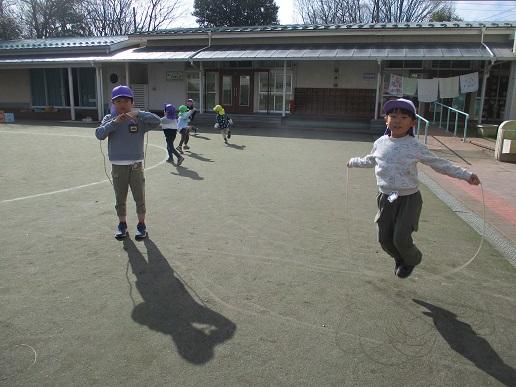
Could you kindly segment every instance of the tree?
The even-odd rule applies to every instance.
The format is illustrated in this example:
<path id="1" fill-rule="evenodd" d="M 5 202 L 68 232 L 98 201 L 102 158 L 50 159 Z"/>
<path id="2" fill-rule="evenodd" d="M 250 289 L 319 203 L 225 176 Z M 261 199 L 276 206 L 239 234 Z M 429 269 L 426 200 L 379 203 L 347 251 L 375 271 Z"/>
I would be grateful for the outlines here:
<path id="1" fill-rule="evenodd" d="M 99 36 L 103 36 L 126 35 L 134 31 L 132 16 L 132 0 L 87 0 L 85 4 L 86 16 L 86 23 L 90 30 L 92 35 Z"/>
<path id="2" fill-rule="evenodd" d="M 194 0 L 194 12 L 191 14 L 196 17 L 196 22 L 202 27 L 239 26 L 273 25 L 279 23 L 277 14 L 279 9 L 274 0 L 230 0 L 222 2 L 216 2 L 212 0 Z"/>
<path id="3" fill-rule="evenodd" d="M 87 24 L 93 35 L 100 36 L 125 35 L 136 32 L 140 32 L 155 31 L 161 28 L 165 28 L 184 13 L 180 6 L 180 0 L 87 0 L 85 4 L 87 19 Z"/>
<path id="4" fill-rule="evenodd" d="M 16 21 L 15 17 L 11 9 L 12 4 L 7 2 L 6 0 L 0 0 L 0 40 L 7 40 L 18 39 L 21 35 L 21 29 L 19 25 Z"/>
<path id="5" fill-rule="evenodd" d="M 463 19 L 458 16 L 455 12 L 454 8 L 450 6 L 449 8 L 443 8 L 433 13 L 430 19 L 430 21 L 436 22 L 457 21 L 462 21 Z"/>
<path id="6" fill-rule="evenodd" d="M 304 24 L 334 24 L 357 23 L 377 23 L 381 22 L 390 23 L 416 22 L 430 20 L 431 16 L 442 9 L 446 9 L 451 7 L 447 1 L 439 0 L 316 0 L 296 0 L 298 13 Z"/>
<path id="7" fill-rule="evenodd" d="M 43 38 L 73 36 L 81 36 L 88 35 L 89 30 L 85 24 L 85 19 L 81 0 L 21 0 L 21 18 L 25 28 L 25 36 L 32 38 Z"/>

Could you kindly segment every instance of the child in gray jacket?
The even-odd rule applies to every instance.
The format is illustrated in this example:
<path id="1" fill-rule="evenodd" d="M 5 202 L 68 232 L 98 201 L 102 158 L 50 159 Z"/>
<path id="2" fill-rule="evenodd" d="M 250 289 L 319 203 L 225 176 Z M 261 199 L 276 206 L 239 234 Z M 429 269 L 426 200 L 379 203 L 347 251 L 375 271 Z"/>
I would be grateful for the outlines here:
<path id="1" fill-rule="evenodd" d="M 418 188 L 417 163 L 422 162 L 440 173 L 453 177 L 464 180 L 473 185 L 481 184 L 479 178 L 474 174 L 435 155 L 423 144 L 414 137 L 413 130 L 416 120 L 416 108 L 410 100 L 401 99 L 387 101 L 384 106 L 384 110 L 387 127 L 386 133 L 373 143 L 373 148 L 370 154 L 362 158 L 357 157 L 349 159 L 347 167 L 371 168 L 375 167 L 376 180 L 380 191 L 377 197 L 378 212 L 375 218 L 378 229 L 378 238 L 381 246 L 395 261 L 395 274 L 401 278 L 406 278 L 411 274 L 415 266 L 421 262 L 422 254 L 414 244 L 411 235 L 413 231 L 417 231 L 422 204 L 422 199 Z"/>
<path id="2" fill-rule="evenodd" d="M 139 240 L 148 237 L 145 222 L 146 207 L 145 202 L 145 182 L 143 166 L 144 156 L 144 135 L 148 130 L 160 130 L 160 118 L 153 113 L 141 111 L 133 111 L 133 103 L 134 97 L 130 87 L 119 85 L 112 90 L 112 113 L 105 116 L 101 124 L 96 130 L 95 135 L 100 140 L 108 139 L 108 155 L 112 165 L 112 174 L 116 203 L 115 207 L 119 220 L 115 233 L 116 239 L 122 239 L 128 236 L 126 217 L 126 202 L 129 186 L 135 201 L 138 223 L 136 229 L 135 238 Z"/>

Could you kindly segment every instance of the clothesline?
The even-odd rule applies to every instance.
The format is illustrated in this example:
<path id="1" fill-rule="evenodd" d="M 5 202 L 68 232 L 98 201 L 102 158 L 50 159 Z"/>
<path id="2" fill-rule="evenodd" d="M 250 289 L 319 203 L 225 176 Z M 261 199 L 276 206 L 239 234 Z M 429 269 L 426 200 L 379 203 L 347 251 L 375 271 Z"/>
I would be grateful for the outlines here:
<path id="1" fill-rule="evenodd" d="M 479 85 L 479 72 L 474 72 L 457 76 L 445 78 L 419 79 L 399 76 L 395 74 L 387 74 L 391 77 L 389 79 L 387 92 L 392 95 L 401 97 L 404 96 L 413 96 L 417 95 L 419 102 L 433 102 L 438 100 L 438 98 L 455 98 L 461 94 L 478 91 Z"/>

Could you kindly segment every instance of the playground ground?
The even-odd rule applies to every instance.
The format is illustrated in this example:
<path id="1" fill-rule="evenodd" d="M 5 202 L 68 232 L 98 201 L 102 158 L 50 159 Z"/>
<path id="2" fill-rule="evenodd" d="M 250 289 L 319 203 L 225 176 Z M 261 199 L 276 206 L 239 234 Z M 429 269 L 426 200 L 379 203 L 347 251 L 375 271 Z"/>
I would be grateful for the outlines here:
<path id="1" fill-rule="evenodd" d="M 376 188 L 373 170 L 345 169 L 347 159 L 370 152 L 373 137 L 359 134 L 302 130 L 236 130 L 228 147 L 214 131 L 191 138 L 191 150 L 180 168 L 166 162 L 165 137 L 159 132 L 150 132 L 146 157 L 147 222 L 150 239 L 139 243 L 133 238 L 136 219 L 132 197 L 127 198 L 130 238 L 121 243 L 112 237 L 116 223 L 113 189 L 106 177 L 101 147 L 92 127 L 32 123 L 0 125 L 0 216 L 2 223 L 0 243 L 0 385 L 20 385 L 335 386 L 504 386 L 516 386 L 516 270 L 513 257 L 516 235 L 512 212 L 515 204 L 514 165 L 497 163 L 486 152 L 435 135 L 428 144 L 438 154 L 475 171 L 483 182 L 487 223 L 484 229 L 480 188 L 443 178 L 421 167 L 423 210 L 415 241 L 425 256 L 410 278 L 402 280 L 393 275 L 393 262 L 377 245 L 374 219 Z M 477 256 L 471 261 L 481 243 L 482 228 L 485 240 Z"/>

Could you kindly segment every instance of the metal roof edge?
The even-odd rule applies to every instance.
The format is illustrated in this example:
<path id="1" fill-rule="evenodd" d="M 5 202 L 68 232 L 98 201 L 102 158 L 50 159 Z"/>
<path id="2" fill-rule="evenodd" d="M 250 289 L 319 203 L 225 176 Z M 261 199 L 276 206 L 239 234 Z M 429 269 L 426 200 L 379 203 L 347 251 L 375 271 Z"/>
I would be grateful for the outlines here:
<path id="1" fill-rule="evenodd" d="M 130 34 L 130 37 L 142 36 L 157 37 L 163 35 L 196 35 L 205 34 L 209 32 L 218 34 L 229 33 L 253 33 L 276 32 L 327 31 L 352 30 L 365 31 L 369 30 L 374 31 L 396 30 L 449 29 L 453 30 L 460 29 L 477 29 L 481 28 L 498 29 L 512 29 L 516 28 L 516 21 L 512 22 L 495 22 L 462 21 L 460 22 L 426 22 L 394 23 L 367 23 L 315 25 L 305 24 L 270 25 L 260 26 L 220 27 L 203 27 L 181 28 L 168 29 Z"/>

